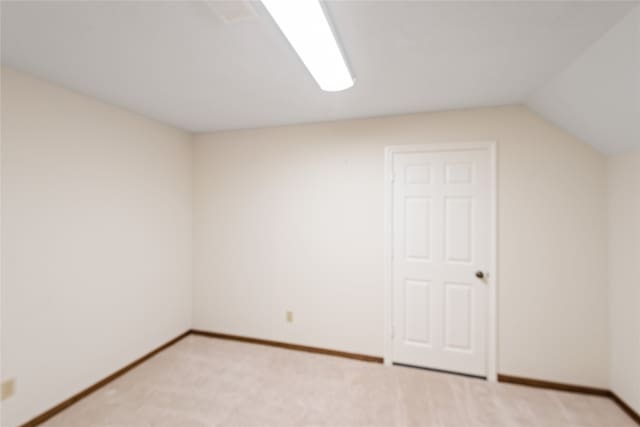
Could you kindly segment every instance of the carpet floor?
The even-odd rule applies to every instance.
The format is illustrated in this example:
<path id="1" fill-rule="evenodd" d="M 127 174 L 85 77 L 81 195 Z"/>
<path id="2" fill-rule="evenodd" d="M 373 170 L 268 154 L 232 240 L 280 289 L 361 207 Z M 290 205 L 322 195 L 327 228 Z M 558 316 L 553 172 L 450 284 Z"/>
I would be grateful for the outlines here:
<path id="1" fill-rule="evenodd" d="M 343 427 L 360 426 L 493 427 L 636 427 L 635 423 L 610 400 L 606 398 L 525 387 L 412 368 L 388 367 L 378 364 L 264 346 L 190 335 L 51 419 L 43 425 L 49 427 L 188 427 L 239 426 L 249 427 L 324 426 Z"/>

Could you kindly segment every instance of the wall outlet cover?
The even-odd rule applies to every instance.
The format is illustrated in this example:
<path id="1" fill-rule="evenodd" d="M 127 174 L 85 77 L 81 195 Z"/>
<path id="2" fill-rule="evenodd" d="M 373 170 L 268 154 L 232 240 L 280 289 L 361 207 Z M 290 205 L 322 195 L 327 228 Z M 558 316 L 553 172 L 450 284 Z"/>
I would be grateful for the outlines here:
<path id="1" fill-rule="evenodd" d="M 2 382 L 1 387 L 1 400 L 3 400 L 7 399 L 12 396 L 15 392 L 15 379 L 9 379 L 7 380 Z"/>

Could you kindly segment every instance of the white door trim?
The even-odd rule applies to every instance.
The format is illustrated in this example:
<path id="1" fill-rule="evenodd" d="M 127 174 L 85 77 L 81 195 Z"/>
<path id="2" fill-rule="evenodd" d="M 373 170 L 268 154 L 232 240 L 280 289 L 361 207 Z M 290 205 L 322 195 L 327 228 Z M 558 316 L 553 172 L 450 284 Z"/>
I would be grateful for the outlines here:
<path id="1" fill-rule="evenodd" d="M 392 284 L 393 270 L 392 253 L 393 231 L 392 223 L 393 209 L 392 203 L 393 197 L 393 158 L 396 153 L 449 151 L 485 149 L 489 155 L 490 219 L 492 230 L 490 234 L 490 262 L 491 270 L 487 276 L 487 280 L 489 289 L 487 306 L 488 310 L 486 359 L 487 363 L 487 380 L 497 382 L 497 335 L 498 331 L 497 298 L 498 273 L 497 250 L 497 237 L 498 233 L 497 210 L 497 150 L 495 141 L 479 141 L 475 142 L 389 146 L 385 148 L 385 208 L 384 230 L 385 238 L 384 251 L 385 267 L 384 290 L 385 311 L 384 322 L 384 365 L 391 365 L 393 360 L 392 330 L 393 326 L 393 297 Z"/>

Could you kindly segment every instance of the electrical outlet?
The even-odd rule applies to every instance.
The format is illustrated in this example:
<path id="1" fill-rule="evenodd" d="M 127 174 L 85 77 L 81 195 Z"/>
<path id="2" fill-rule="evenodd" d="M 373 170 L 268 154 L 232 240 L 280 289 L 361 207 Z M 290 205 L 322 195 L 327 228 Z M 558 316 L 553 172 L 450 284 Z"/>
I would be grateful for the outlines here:
<path id="1" fill-rule="evenodd" d="M 7 399 L 12 396 L 15 392 L 15 379 L 9 379 L 7 380 L 2 382 L 1 387 L 1 400 L 3 400 Z"/>
<path id="2" fill-rule="evenodd" d="M 287 311 L 286 314 L 286 321 L 290 323 L 293 322 L 293 312 L 291 311 Z"/>

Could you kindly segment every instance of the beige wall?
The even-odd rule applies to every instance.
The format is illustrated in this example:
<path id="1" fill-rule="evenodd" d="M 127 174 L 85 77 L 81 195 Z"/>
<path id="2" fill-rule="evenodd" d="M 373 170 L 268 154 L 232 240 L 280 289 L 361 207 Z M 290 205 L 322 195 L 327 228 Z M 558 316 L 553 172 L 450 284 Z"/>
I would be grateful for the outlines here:
<path id="1" fill-rule="evenodd" d="M 606 161 L 602 155 L 522 107 L 504 107 L 209 134 L 196 137 L 194 196 L 194 328 L 264 338 L 376 355 L 383 353 L 383 160 L 384 146 L 458 141 L 497 140 L 499 145 L 499 373 L 599 387 L 608 387 L 608 343 L 606 201 Z M 285 323 L 285 310 L 294 311 L 294 323 Z"/>
<path id="2" fill-rule="evenodd" d="M 2 378 L 17 378 L 17 394 L 3 403 L 2 425 L 13 426 L 54 405 L 190 327 L 382 356 L 383 344 L 383 148 L 390 145 L 497 140 L 499 156 L 499 373 L 600 387 L 609 387 L 609 320 L 607 280 L 606 158 L 522 107 L 491 108 L 221 133 L 196 136 L 194 148 L 188 134 L 2 67 Z M 632 315 L 627 300 L 634 264 L 627 264 L 614 279 L 611 307 L 613 355 L 611 367 L 614 390 L 633 403 L 637 392 L 623 374 L 638 356 L 622 350 L 634 330 L 615 327 Z M 627 201 L 630 167 L 609 163 L 610 207 Z M 626 233 L 617 231 L 608 242 L 613 254 L 629 249 Z M 294 323 L 285 323 L 285 310 L 294 311 Z M 609 227 L 615 230 L 619 220 L 610 215 Z M 191 261 L 195 269 L 192 294 Z M 191 225 L 195 230 L 192 257 Z"/>
<path id="3" fill-rule="evenodd" d="M 192 148 L 188 134 L 68 91 L 6 68 L 2 68 L 1 120 L 2 162 L 2 378 L 16 378 L 16 394 L 2 404 L 2 426 L 11 427 L 23 422 L 92 384 L 189 328 L 191 320 L 191 182 Z"/>
<path id="4" fill-rule="evenodd" d="M 608 163 L 609 183 L 609 262 L 611 333 L 611 389 L 640 414 L 640 151 L 610 158 Z"/>

